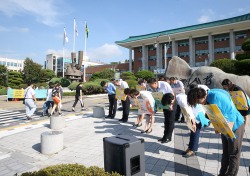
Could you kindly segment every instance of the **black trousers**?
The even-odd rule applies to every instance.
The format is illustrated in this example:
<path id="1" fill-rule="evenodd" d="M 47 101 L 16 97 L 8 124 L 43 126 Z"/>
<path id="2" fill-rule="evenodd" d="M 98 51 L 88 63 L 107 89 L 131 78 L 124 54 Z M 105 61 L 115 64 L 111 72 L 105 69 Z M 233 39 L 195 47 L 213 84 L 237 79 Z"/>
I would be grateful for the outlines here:
<path id="1" fill-rule="evenodd" d="M 113 95 L 108 95 L 109 101 L 109 116 L 112 118 L 114 118 L 116 114 L 117 106 L 117 99 L 115 98 L 115 94 L 111 94 Z"/>
<path id="2" fill-rule="evenodd" d="M 177 103 L 176 108 L 175 117 L 175 121 L 178 121 L 181 114 L 181 119 L 179 119 L 184 121 L 184 116 L 181 112 L 181 109 L 179 105 Z"/>
<path id="3" fill-rule="evenodd" d="M 223 152 L 221 162 L 220 174 L 224 175 L 233 176 L 237 176 L 238 170 L 239 170 L 241 151 L 242 143 L 244 132 L 245 127 L 243 123 L 235 132 L 235 133 L 238 137 L 236 139 L 230 140 L 232 139 L 225 137 L 222 133 L 221 135 Z"/>
<path id="4" fill-rule="evenodd" d="M 175 111 L 166 109 L 163 109 L 164 117 L 164 133 L 163 138 L 164 140 L 168 139 L 170 140 L 172 139 L 172 135 L 174 128 L 175 118 L 175 114 L 174 116 Z"/>
<path id="5" fill-rule="evenodd" d="M 125 101 L 122 100 L 121 103 L 122 101 L 123 112 L 122 119 L 124 120 L 128 120 L 129 113 L 130 109 L 130 101 L 128 97 L 127 96 Z"/>
<path id="6" fill-rule="evenodd" d="M 83 100 L 80 99 L 80 96 L 75 96 L 75 101 L 72 107 L 75 108 L 76 105 L 79 100 L 81 104 L 82 109 L 84 106 Z"/>

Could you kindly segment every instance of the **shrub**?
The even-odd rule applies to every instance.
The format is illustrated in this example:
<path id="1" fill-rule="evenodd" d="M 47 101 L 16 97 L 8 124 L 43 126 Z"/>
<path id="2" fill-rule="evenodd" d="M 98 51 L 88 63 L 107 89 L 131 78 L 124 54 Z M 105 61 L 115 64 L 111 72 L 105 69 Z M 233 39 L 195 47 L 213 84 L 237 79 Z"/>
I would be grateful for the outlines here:
<path id="1" fill-rule="evenodd" d="M 61 86 L 64 87 L 68 87 L 70 85 L 70 81 L 67 79 L 66 78 L 62 78 L 61 81 Z"/>
<path id="2" fill-rule="evenodd" d="M 121 79 L 125 80 L 132 79 L 136 80 L 136 78 L 133 73 L 134 72 L 126 71 L 128 72 L 123 72 L 121 75 Z"/>
<path id="3" fill-rule="evenodd" d="M 3 88 L 4 89 L 0 89 L 0 95 L 7 95 L 7 89 Z"/>
<path id="4" fill-rule="evenodd" d="M 249 70 L 250 66 L 250 59 L 244 59 L 246 60 L 239 61 L 235 63 L 236 73 L 239 75 L 250 75 L 250 68 Z"/>
<path id="5" fill-rule="evenodd" d="M 250 53 L 240 53 L 238 54 L 237 54 L 235 58 L 236 58 L 236 60 L 240 61 L 246 59 L 250 59 Z"/>
<path id="6" fill-rule="evenodd" d="M 75 96 L 75 92 L 63 92 L 63 96 Z"/>
<path id="7" fill-rule="evenodd" d="M 246 53 L 246 51 L 250 51 L 250 38 L 249 38 L 245 40 L 242 45 L 242 51 L 243 49 Z"/>
<path id="8" fill-rule="evenodd" d="M 224 59 L 218 59 L 220 60 L 216 60 L 209 65 L 215 67 L 216 67 L 227 73 L 231 73 L 236 74 L 235 62 L 236 63 L 237 61 L 236 60 Z"/>
<path id="9" fill-rule="evenodd" d="M 155 78 L 155 76 L 153 72 L 152 71 L 144 70 L 140 70 L 142 71 L 138 71 L 136 77 L 138 78 L 142 78 L 146 80 L 150 78 Z"/>
<path id="10" fill-rule="evenodd" d="M 59 78 L 55 77 L 51 79 L 50 82 L 54 83 L 54 84 L 62 81 L 60 80 L 63 78 Z"/>
<path id="11" fill-rule="evenodd" d="M 100 72 L 97 72 L 93 74 L 92 75 L 90 79 L 90 81 L 93 81 L 97 79 L 106 79 L 110 80 L 110 79 L 114 78 L 114 71 L 110 69 L 105 69 Z"/>
<path id="12" fill-rule="evenodd" d="M 138 82 L 135 80 L 128 79 L 130 80 L 126 80 L 126 81 L 128 84 L 130 88 L 136 88 L 136 85 L 138 85 Z"/>
<path id="13" fill-rule="evenodd" d="M 71 90 L 76 90 L 76 86 L 80 83 L 78 82 L 73 82 L 67 87 Z"/>
<path id="14" fill-rule="evenodd" d="M 102 87 L 100 86 L 101 85 L 95 82 L 87 82 L 83 84 L 83 91 L 84 95 L 96 94 L 103 93 L 104 91 Z"/>
<path id="15" fill-rule="evenodd" d="M 99 84 L 103 81 L 109 82 L 111 80 L 105 79 L 98 79 L 94 80 L 95 83 L 99 85 L 101 85 Z"/>
<path id="16" fill-rule="evenodd" d="M 21 176 L 72 176 L 70 175 L 75 176 L 120 176 L 120 174 L 116 173 L 112 173 L 112 174 L 105 172 L 104 169 L 94 166 L 92 166 L 88 168 L 82 165 L 76 164 L 62 164 L 60 165 L 50 166 L 46 168 L 42 169 L 38 171 L 32 172 L 23 173 Z"/>

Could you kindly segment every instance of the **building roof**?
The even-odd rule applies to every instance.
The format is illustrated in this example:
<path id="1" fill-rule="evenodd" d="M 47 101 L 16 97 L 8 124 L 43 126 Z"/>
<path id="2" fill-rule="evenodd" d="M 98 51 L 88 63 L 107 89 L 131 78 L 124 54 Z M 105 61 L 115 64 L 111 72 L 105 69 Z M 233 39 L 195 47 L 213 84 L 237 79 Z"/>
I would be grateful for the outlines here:
<path id="1" fill-rule="evenodd" d="M 242 22 L 248 22 L 250 19 L 250 13 L 247 14 L 231 18 L 215 21 L 206 23 L 189 26 L 173 29 L 148 34 L 136 36 L 131 36 L 128 38 L 124 40 L 114 42 L 117 44 L 125 47 L 129 47 L 128 46 L 124 44 L 134 42 L 158 37 L 163 36 L 167 36 L 176 34 L 181 33 L 200 30 L 205 29 L 217 27 L 217 28 L 221 26 L 229 25 Z M 250 29 L 249 22 L 248 24 L 248 25 Z"/>

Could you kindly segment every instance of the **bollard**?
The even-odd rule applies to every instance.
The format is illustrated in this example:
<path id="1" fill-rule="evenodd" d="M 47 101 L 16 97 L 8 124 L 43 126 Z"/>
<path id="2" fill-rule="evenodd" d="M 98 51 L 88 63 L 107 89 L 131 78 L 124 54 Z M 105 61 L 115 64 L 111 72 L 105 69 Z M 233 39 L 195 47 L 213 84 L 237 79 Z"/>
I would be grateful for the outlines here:
<path id="1" fill-rule="evenodd" d="M 63 148 L 63 132 L 61 131 L 46 131 L 48 132 L 43 132 L 41 135 L 41 153 L 44 154 L 53 154 L 58 152 L 62 150 Z"/>
<path id="2" fill-rule="evenodd" d="M 52 117 L 51 115 L 50 120 L 50 128 L 54 130 L 58 130 L 64 128 L 65 126 L 65 118 L 62 116 Z"/>

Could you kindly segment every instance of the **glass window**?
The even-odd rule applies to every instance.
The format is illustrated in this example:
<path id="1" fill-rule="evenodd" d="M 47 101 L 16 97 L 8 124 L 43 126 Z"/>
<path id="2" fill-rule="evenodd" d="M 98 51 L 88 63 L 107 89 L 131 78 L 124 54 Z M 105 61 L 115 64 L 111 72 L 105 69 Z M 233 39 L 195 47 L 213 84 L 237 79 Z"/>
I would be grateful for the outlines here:
<path id="1" fill-rule="evenodd" d="M 189 52 L 180 52 L 179 55 L 179 57 L 189 57 Z"/>
<path id="2" fill-rule="evenodd" d="M 225 41 L 229 40 L 229 34 L 220 34 L 222 35 L 218 35 L 214 36 L 214 42 L 218 42 Z"/>
<path id="3" fill-rule="evenodd" d="M 242 46 L 235 46 L 235 51 L 237 52 L 239 52 L 243 51 L 241 47 Z"/>
<path id="4" fill-rule="evenodd" d="M 229 47 L 224 47 L 226 48 L 216 48 L 214 49 L 214 53 L 219 53 L 217 54 L 222 53 L 229 53 Z"/>
<path id="5" fill-rule="evenodd" d="M 178 46 L 189 46 L 189 41 L 187 40 L 183 41 L 178 41 Z"/>
<path id="6" fill-rule="evenodd" d="M 247 38 L 247 34 L 244 30 L 244 32 L 236 32 L 235 35 L 235 39 L 239 39 L 244 38 L 242 39 Z"/>
<path id="7" fill-rule="evenodd" d="M 156 56 L 155 55 L 153 56 L 149 56 L 149 60 L 156 60 Z"/>
<path id="8" fill-rule="evenodd" d="M 204 44 L 208 43 L 208 38 L 206 38 L 202 37 L 204 38 L 199 38 L 195 39 L 195 44 Z"/>
<path id="9" fill-rule="evenodd" d="M 196 56 L 199 56 L 208 54 L 208 50 L 196 50 L 195 53 Z"/>

